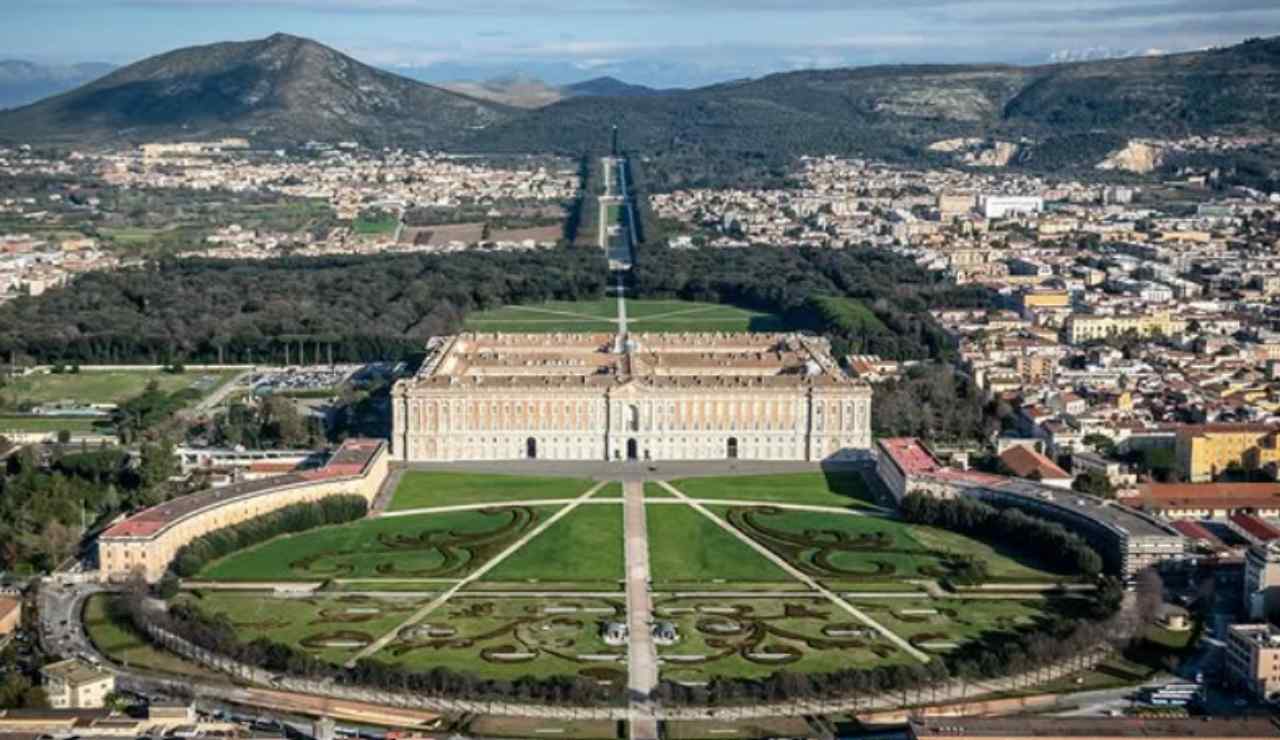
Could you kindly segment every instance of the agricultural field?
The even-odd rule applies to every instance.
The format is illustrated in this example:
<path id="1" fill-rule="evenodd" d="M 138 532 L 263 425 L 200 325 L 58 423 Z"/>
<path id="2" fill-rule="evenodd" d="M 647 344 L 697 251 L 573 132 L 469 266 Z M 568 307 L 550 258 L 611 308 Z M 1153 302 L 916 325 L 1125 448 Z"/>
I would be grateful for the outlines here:
<path id="1" fill-rule="evenodd" d="M 384 578 L 388 580 L 462 578 L 475 570 L 554 513 L 556 507 L 495 506 L 490 509 L 370 519 L 288 535 L 238 552 L 210 564 L 199 575 L 199 580 L 250 581 L 320 581 L 350 578 Z"/>
<path id="2" fill-rule="evenodd" d="M 485 678 L 515 679 L 524 676 L 578 675 L 602 681 L 619 682 L 626 681 L 625 646 L 610 646 L 601 638 L 601 628 L 604 622 L 621 619 L 626 610 L 624 600 L 593 598 L 569 599 L 505 598 L 470 595 L 456 597 L 420 623 L 404 631 L 373 659 L 423 671 L 438 667 L 468 671 Z"/>
<path id="3" fill-rule="evenodd" d="M 809 576 L 834 583 L 900 582 L 905 579 L 936 579 L 954 575 L 962 569 L 965 559 L 972 558 L 985 562 L 989 578 L 996 580 L 1052 583 L 1061 577 L 1037 569 L 1034 565 L 972 539 L 943 530 L 912 525 L 875 514 L 836 516 L 827 513 L 778 509 L 767 505 L 757 506 L 712 507 L 714 511 L 742 532 L 771 550 Z"/>
<path id="4" fill-rule="evenodd" d="M 158 370 L 86 371 L 67 373 L 32 374 L 16 378 L 6 378 L 0 386 L 0 395 L 13 404 L 41 404 L 71 401 L 81 404 L 117 404 L 141 394 L 154 381 L 162 392 L 171 393 L 186 389 L 192 389 L 205 396 L 235 376 L 235 371 L 216 372 L 190 371 L 183 373 L 168 373 Z"/>
<path id="5" fill-rule="evenodd" d="M 628 330 L 634 333 L 777 331 L 785 329 L 785 322 L 777 315 L 726 305 L 675 300 L 649 300 L 627 299 Z M 592 301 L 558 302 L 519 306 L 509 306 L 473 314 L 467 318 L 466 327 L 470 331 L 547 333 L 556 332 L 610 333 L 617 330 L 617 301 L 611 297 Z"/>
<path id="6" fill-rule="evenodd" d="M 646 508 L 652 578 L 655 584 L 725 582 L 788 582 L 793 580 L 786 573 L 693 508 L 676 504 L 650 504 Z"/>
<path id="7" fill-rule="evenodd" d="M 877 505 L 859 472 L 830 471 L 824 472 L 752 476 L 692 478 L 674 481 L 672 485 L 690 498 L 706 500 L 737 500 L 830 506 L 858 509 Z"/>
<path id="8" fill-rule="evenodd" d="M 492 581 L 577 581 L 596 582 L 599 587 L 612 587 L 624 578 L 623 512 L 621 504 L 582 504 L 484 575 L 484 579 Z"/>
<path id="9" fill-rule="evenodd" d="M 569 478 L 445 472 L 406 471 L 394 493 L 388 511 L 395 511 L 483 503 L 503 503 L 549 499 L 571 499 L 580 496 L 594 485 L 590 480 Z"/>

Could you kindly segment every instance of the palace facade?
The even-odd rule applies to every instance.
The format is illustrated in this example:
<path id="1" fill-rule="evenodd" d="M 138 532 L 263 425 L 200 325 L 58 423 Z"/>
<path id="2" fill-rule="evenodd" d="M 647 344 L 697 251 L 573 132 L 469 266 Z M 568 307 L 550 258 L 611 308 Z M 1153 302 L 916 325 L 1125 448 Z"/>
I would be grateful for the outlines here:
<path id="1" fill-rule="evenodd" d="M 392 454 L 400 460 L 415 461 L 534 459 L 573 460 L 706 460 L 729 459 L 813 461 L 853 457 L 870 451 L 871 387 L 848 376 L 833 360 L 826 339 L 798 334 L 737 333 L 731 334 L 465 334 L 434 339 L 417 377 L 398 382 L 393 390 Z"/>

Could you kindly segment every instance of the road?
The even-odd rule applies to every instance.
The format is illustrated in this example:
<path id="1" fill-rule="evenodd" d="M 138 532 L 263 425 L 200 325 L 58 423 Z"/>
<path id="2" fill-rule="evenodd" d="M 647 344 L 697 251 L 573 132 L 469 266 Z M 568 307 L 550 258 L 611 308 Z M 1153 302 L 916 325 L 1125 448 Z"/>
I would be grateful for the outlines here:
<path id="1" fill-rule="evenodd" d="M 191 416 L 202 416 L 218 406 L 246 379 L 256 372 L 256 367 L 242 372 L 230 380 L 222 384 L 194 406 L 185 410 L 184 415 Z"/>
<path id="2" fill-rule="evenodd" d="M 641 482 L 624 483 L 624 519 L 626 566 L 626 597 L 629 633 L 628 667 L 630 703 L 632 718 L 629 724 L 631 740 L 659 740 L 658 725 L 654 715 L 654 692 L 658 684 L 658 660 L 651 632 L 653 618 L 647 525 L 643 487 Z"/>

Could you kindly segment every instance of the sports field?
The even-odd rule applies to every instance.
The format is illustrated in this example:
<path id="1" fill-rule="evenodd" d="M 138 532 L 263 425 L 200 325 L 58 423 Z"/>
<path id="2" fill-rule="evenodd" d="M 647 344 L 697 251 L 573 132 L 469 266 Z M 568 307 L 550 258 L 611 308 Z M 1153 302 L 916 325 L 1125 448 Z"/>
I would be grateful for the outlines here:
<path id="1" fill-rule="evenodd" d="M 634 333 L 653 332 L 714 332 L 777 331 L 785 329 L 785 322 L 777 315 L 726 305 L 674 300 L 647 300 L 627 299 L 628 330 Z M 547 333 L 551 332 L 610 333 L 617 330 L 617 301 L 611 297 L 594 301 L 558 302 L 518 306 L 507 306 L 470 315 L 466 321 L 466 328 L 470 331 Z"/>
<path id="2" fill-rule="evenodd" d="M 35 404 L 71 401 L 83 404 L 110 404 L 119 403 L 141 394 L 151 382 L 155 382 L 160 390 L 170 393 L 189 388 L 204 396 L 236 375 L 234 371 L 215 372 L 191 371 L 183 373 L 168 373 L 156 370 L 102 371 L 86 371 L 74 373 L 68 372 L 57 374 L 34 374 L 7 380 L 0 393 L 17 402 L 29 402 Z"/>
<path id="3" fill-rule="evenodd" d="M 593 483 L 585 479 L 443 472 L 406 471 L 393 495 L 388 511 L 397 511 L 471 504 L 576 498 L 592 487 Z"/>

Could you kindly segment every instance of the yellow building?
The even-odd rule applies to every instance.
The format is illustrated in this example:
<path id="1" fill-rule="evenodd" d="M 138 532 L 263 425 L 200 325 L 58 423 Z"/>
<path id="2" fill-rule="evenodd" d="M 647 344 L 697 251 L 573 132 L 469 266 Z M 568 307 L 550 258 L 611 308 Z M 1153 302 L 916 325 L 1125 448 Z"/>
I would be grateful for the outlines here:
<path id="1" fill-rule="evenodd" d="M 1067 290 L 1045 290 L 1024 290 L 1020 295 L 1021 308 L 1024 315 L 1033 310 L 1062 310 L 1070 307 L 1070 296 Z"/>
<path id="2" fill-rule="evenodd" d="M 1185 319 L 1173 318 L 1169 313 L 1156 313 L 1148 315 L 1124 315 L 1106 316 L 1087 314 L 1074 314 L 1067 318 L 1065 330 L 1067 341 L 1072 344 L 1080 344 L 1124 335 L 1130 333 L 1146 337 L 1157 335 L 1173 336 L 1185 332 L 1188 323 Z"/>
<path id="3" fill-rule="evenodd" d="M 385 442 L 378 440 L 347 440 L 322 468 L 244 482 L 178 498 L 143 511 L 113 526 L 98 539 L 99 577 L 105 581 L 121 581 L 138 574 L 148 582 L 156 582 L 162 577 L 178 550 L 198 537 L 295 504 L 313 502 L 336 495 L 359 495 L 371 503 L 387 475 L 389 456 Z"/>
<path id="4" fill-rule="evenodd" d="M 1179 471 L 1189 482 L 1201 482 L 1214 480 L 1232 465 L 1249 470 L 1256 470 L 1280 461 L 1280 449 L 1277 445 L 1277 428 L 1272 426 L 1259 424 L 1204 424 L 1178 428 L 1176 439 L 1176 457 Z"/>
<path id="5" fill-rule="evenodd" d="M 22 604 L 19 599 L 0 595 L 0 638 L 4 638 L 16 631 L 21 622 Z"/>
<path id="6" fill-rule="evenodd" d="M 1270 624 L 1235 624 L 1230 627 L 1226 643 L 1226 661 L 1228 673 L 1231 681 L 1261 699 L 1270 701 L 1280 694 L 1280 631 Z"/>
<path id="7" fill-rule="evenodd" d="M 55 709 L 91 709 L 103 707 L 107 696 L 115 690 L 115 675 L 95 667 L 78 659 L 69 659 L 44 666 L 41 670 L 44 681 L 44 686 L 51 707 Z"/>

